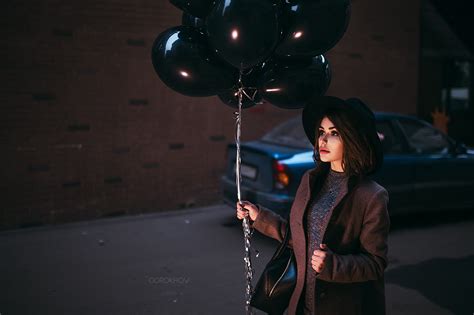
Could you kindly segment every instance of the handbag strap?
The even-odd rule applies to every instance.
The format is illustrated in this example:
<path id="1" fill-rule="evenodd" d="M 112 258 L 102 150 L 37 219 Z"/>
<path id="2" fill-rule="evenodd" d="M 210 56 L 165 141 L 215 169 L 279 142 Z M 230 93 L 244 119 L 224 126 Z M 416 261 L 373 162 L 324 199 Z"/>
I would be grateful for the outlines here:
<path id="1" fill-rule="evenodd" d="M 291 231 L 290 230 L 290 224 L 288 219 L 287 223 L 285 235 L 283 240 L 279 247 L 273 256 L 272 259 L 279 257 L 283 252 L 287 246 L 287 245 L 289 241 Z"/>

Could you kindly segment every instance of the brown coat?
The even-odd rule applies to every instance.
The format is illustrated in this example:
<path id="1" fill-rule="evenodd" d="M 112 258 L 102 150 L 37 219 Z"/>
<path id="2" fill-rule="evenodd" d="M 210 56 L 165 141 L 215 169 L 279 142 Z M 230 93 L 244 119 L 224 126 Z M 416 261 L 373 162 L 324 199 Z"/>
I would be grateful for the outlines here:
<path id="1" fill-rule="evenodd" d="M 331 216 L 325 230 L 322 231 L 323 241 L 335 254 L 327 256 L 326 264 L 321 273 L 316 276 L 315 292 L 316 296 L 316 315 L 358 314 L 363 315 L 385 315 L 384 271 L 388 265 L 387 257 L 388 249 L 387 244 L 390 222 L 387 206 L 389 193 L 373 180 L 366 178 L 361 180 L 349 180 L 348 192 L 337 199 L 333 208 Z M 294 250 L 297 266 L 297 283 L 289 303 L 288 315 L 301 314 L 304 303 L 304 290 L 306 267 L 306 234 L 303 218 L 311 196 L 319 190 L 328 171 L 319 172 L 315 168 L 306 172 L 303 176 L 290 211 L 290 220 L 291 238 L 289 244 Z M 261 211 L 252 226 L 260 232 L 281 242 L 285 233 L 287 221 L 270 210 L 258 205 Z"/>

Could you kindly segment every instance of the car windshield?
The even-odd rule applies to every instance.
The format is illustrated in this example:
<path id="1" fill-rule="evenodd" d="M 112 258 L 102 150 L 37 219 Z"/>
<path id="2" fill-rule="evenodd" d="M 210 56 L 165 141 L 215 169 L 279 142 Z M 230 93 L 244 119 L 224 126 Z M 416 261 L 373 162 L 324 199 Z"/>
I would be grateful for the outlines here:
<path id="1" fill-rule="evenodd" d="M 312 145 L 307 138 L 301 121 L 301 116 L 297 116 L 277 126 L 263 136 L 261 140 L 270 143 L 274 144 L 294 147 L 308 149 L 312 149 Z"/>

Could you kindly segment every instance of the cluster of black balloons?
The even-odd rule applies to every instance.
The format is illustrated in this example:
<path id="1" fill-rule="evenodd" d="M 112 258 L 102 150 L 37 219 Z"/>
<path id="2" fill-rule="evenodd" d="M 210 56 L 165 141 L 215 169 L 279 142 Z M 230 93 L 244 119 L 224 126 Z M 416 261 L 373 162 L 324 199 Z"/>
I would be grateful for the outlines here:
<path id="1" fill-rule="evenodd" d="M 223 102 L 233 107 L 238 107 L 238 89 L 243 87 L 242 108 L 252 107 L 263 99 L 276 106 L 283 108 L 302 108 L 307 101 L 313 97 L 324 95 L 328 88 L 331 80 L 330 64 L 323 54 L 334 46 L 340 40 L 347 28 L 350 15 L 350 0 L 169 0 L 172 4 L 183 10 L 182 25 L 168 29 L 157 37 L 152 48 L 152 61 L 155 70 L 163 82 L 175 91 L 188 96 L 207 96 L 218 95 Z"/>

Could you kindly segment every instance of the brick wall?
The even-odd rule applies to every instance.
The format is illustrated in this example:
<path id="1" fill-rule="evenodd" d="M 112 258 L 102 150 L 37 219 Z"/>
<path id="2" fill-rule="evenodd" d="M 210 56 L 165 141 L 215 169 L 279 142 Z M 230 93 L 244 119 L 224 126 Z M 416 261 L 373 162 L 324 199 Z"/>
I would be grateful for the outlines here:
<path id="1" fill-rule="evenodd" d="M 352 0 L 352 17 L 347 31 L 343 38 L 333 50 L 327 55 L 333 67 L 334 75 L 332 84 L 328 93 L 344 97 L 358 96 L 372 106 L 373 110 L 383 110 L 415 115 L 417 113 L 418 91 L 419 43 L 420 1 L 386 1 Z"/>
<path id="2" fill-rule="evenodd" d="M 6 0 L 1 5 L 0 76 L 0 143 L 2 150 L 0 159 L 1 229 L 47 223 L 58 223 L 126 213 L 131 214 L 211 204 L 220 201 L 218 181 L 224 169 L 225 148 L 234 138 L 234 124 L 233 109 L 221 103 L 217 97 L 193 98 L 175 93 L 164 85 L 154 73 L 150 59 L 151 44 L 157 35 L 168 27 L 180 24 L 181 13 L 166 0 L 142 1 L 100 1 Z M 327 56 L 332 64 L 333 79 L 329 94 L 343 97 L 358 96 L 368 101 L 377 110 L 416 113 L 418 70 L 418 43 L 419 1 L 383 1 L 353 0 L 352 19 L 345 37 Z M 291 116 L 300 115 L 301 110 L 282 110 L 267 103 L 244 111 L 242 140 L 256 139 L 273 126 Z"/>

